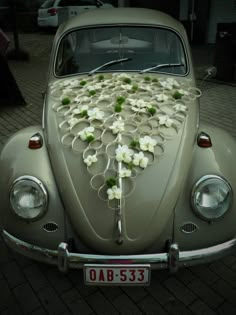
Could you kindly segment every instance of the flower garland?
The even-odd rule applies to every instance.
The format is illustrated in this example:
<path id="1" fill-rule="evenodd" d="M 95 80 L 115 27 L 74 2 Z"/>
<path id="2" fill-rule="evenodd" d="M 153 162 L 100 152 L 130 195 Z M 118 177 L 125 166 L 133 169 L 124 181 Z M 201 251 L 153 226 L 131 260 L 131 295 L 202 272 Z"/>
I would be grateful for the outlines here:
<path id="1" fill-rule="evenodd" d="M 124 195 L 121 183 L 130 179 L 130 189 L 127 194 L 131 193 L 134 188 L 134 178 L 152 163 L 157 155 L 164 152 L 163 140 L 168 139 L 170 132 L 175 136 L 186 118 L 189 103 L 201 96 L 201 91 L 172 78 L 159 78 L 155 76 L 144 76 L 139 74 L 113 73 L 115 74 L 97 75 L 85 77 L 81 80 L 77 79 L 67 79 L 56 81 L 51 87 L 51 93 L 54 99 L 53 109 L 62 120 L 59 124 L 59 129 L 64 134 L 61 139 L 63 144 L 71 146 L 74 151 L 82 152 L 84 162 L 91 176 L 91 187 L 97 190 L 100 198 L 107 201 L 108 205 L 112 208 L 111 202 L 115 200 L 119 201 Z M 104 178 L 99 186 L 94 184 L 99 176 Z M 107 177 L 112 172 L 114 176 Z"/>

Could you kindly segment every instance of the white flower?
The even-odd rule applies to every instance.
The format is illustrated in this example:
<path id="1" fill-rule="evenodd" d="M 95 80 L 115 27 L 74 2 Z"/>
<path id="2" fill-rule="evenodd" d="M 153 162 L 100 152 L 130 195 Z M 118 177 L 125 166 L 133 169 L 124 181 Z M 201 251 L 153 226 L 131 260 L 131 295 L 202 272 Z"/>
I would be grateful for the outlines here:
<path id="1" fill-rule="evenodd" d="M 74 98 L 74 102 L 79 103 L 86 102 L 90 102 L 91 101 L 89 97 L 87 96 L 78 95 Z"/>
<path id="2" fill-rule="evenodd" d="M 67 79 L 62 81 L 58 84 L 62 87 L 65 87 L 70 85 L 71 81 L 71 79 Z"/>
<path id="3" fill-rule="evenodd" d="M 175 79 L 171 78 L 167 78 L 166 82 L 167 81 L 170 85 L 171 84 L 175 87 L 179 87 L 180 85 L 179 84 Z"/>
<path id="4" fill-rule="evenodd" d="M 66 98 L 71 99 L 71 95 L 67 94 L 65 94 L 63 93 L 60 97 L 60 99 L 61 101 Z"/>
<path id="5" fill-rule="evenodd" d="M 75 91 L 71 88 L 68 87 L 62 90 L 63 95 L 72 96 L 73 96 L 74 92 Z"/>
<path id="6" fill-rule="evenodd" d="M 131 175 L 131 170 L 130 170 L 126 168 L 122 168 L 119 173 L 119 176 L 122 178 L 126 177 L 130 177 Z"/>
<path id="7" fill-rule="evenodd" d="M 135 106 L 137 100 L 129 98 L 127 100 L 131 105 Z"/>
<path id="8" fill-rule="evenodd" d="M 87 166 L 91 166 L 92 164 L 97 162 L 97 158 L 95 153 L 94 155 L 88 155 L 87 158 L 84 159 L 85 164 L 87 164 Z"/>
<path id="9" fill-rule="evenodd" d="M 114 73 L 113 76 L 115 78 L 119 79 L 132 78 L 126 73 Z"/>
<path id="10" fill-rule="evenodd" d="M 189 95 L 189 92 L 185 90 L 181 89 L 179 89 L 178 92 L 183 95 Z"/>
<path id="11" fill-rule="evenodd" d="M 88 105 L 85 105 L 81 106 L 77 108 L 76 108 L 71 112 L 74 114 L 79 114 L 83 112 L 83 111 L 87 111 L 88 109 Z"/>
<path id="12" fill-rule="evenodd" d="M 145 108 L 140 108 L 133 106 L 130 108 L 135 112 L 146 112 Z"/>
<path id="13" fill-rule="evenodd" d="M 162 102 L 164 102 L 168 100 L 170 98 L 166 95 L 164 94 L 160 94 L 156 96 L 157 101 Z"/>
<path id="14" fill-rule="evenodd" d="M 87 91 L 94 91 L 95 89 L 94 85 L 85 85 Z"/>
<path id="15" fill-rule="evenodd" d="M 68 124 L 71 126 L 75 125 L 79 120 L 76 118 L 75 117 L 71 117 L 68 121 Z"/>
<path id="16" fill-rule="evenodd" d="M 150 107 L 148 102 L 145 101 L 141 99 L 138 99 L 136 102 L 136 106 L 141 108 L 145 108 Z"/>
<path id="17" fill-rule="evenodd" d="M 173 106 L 173 108 L 178 112 L 186 112 L 187 108 L 185 105 L 179 103 Z"/>
<path id="18" fill-rule="evenodd" d="M 93 136 L 94 128 L 95 127 L 93 127 L 89 126 L 91 127 L 87 127 L 83 129 L 83 130 L 78 133 L 78 134 L 83 141 L 86 141 L 87 137 L 92 136 Z"/>
<path id="19" fill-rule="evenodd" d="M 122 193 L 120 188 L 119 188 L 115 185 L 114 187 L 113 185 L 111 189 L 110 187 L 107 191 L 109 201 L 110 200 L 117 199 L 121 199 L 121 195 Z"/>
<path id="20" fill-rule="evenodd" d="M 175 87 L 176 88 L 180 86 L 178 82 L 172 78 L 168 78 L 164 81 L 160 81 L 161 86 L 169 90 L 171 90 Z"/>
<path id="21" fill-rule="evenodd" d="M 159 121 L 160 126 L 161 125 L 165 125 L 167 127 L 171 127 L 173 123 L 173 120 L 167 115 L 163 115 L 158 117 Z"/>
<path id="22" fill-rule="evenodd" d="M 139 166 L 143 168 L 146 168 L 148 164 L 148 159 L 149 158 L 145 157 L 143 152 L 138 152 L 140 153 L 134 154 L 133 163 L 135 166 Z"/>
<path id="23" fill-rule="evenodd" d="M 121 88 L 127 90 L 132 90 L 132 85 L 128 84 L 121 84 Z"/>
<path id="24" fill-rule="evenodd" d="M 146 112 L 146 109 L 152 107 L 150 103 L 141 99 L 135 100 L 129 99 L 129 103 L 132 105 L 131 108 L 134 112 Z"/>
<path id="25" fill-rule="evenodd" d="M 130 163 L 132 160 L 133 152 L 134 154 L 133 150 L 129 149 L 127 145 L 119 145 L 117 149 L 116 150 L 116 159 L 119 163 L 120 162 L 124 161 L 126 163 Z"/>
<path id="26" fill-rule="evenodd" d="M 152 93 L 153 89 L 150 85 L 144 84 L 140 84 L 139 87 L 140 90 L 149 91 L 151 91 Z"/>
<path id="27" fill-rule="evenodd" d="M 109 129 L 111 129 L 113 133 L 114 134 L 118 134 L 116 133 L 123 132 L 124 130 L 124 122 L 119 120 L 117 121 L 115 121 L 112 126 L 109 127 Z"/>
<path id="28" fill-rule="evenodd" d="M 89 110 L 88 109 L 88 113 L 89 119 L 99 119 L 97 120 L 101 119 L 99 120 L 103 119 L 103 118 L 105 114 L 105 113 L 98 108 L 94 108 Z"/>
<path id="29" fill-rule="evenodd" d="M 77 79 L 73 79 L 75 80 L 71 80 L 69 85 L 73 88 L 80 86 L 79 85 L 79 80 Z"/>
<path id="30" fill-rule="evenodd" d="M 88 85 L 90 84 L 85 85 L 85 89 L 88 91 L 100 90 L 102 87 L 103 83 L 95 83 L 91 85 Z"/>
<path id="31" fill-rule="evenodd" d="M 99 94 L 98 100 L 110 100 L 111 96 L 108 94 L 103 95 L 105 94 L 101 94 L 100 96 Z"/>
<path id="32" fill-rule="evenodd" d="M 154 147 L 156 146 L 157 142 L 154 138 L 153 140 L 150 136 L 146 136 L 144 137 L 139 139 L 140 149 L 144 151 L 154 152 Z"/>

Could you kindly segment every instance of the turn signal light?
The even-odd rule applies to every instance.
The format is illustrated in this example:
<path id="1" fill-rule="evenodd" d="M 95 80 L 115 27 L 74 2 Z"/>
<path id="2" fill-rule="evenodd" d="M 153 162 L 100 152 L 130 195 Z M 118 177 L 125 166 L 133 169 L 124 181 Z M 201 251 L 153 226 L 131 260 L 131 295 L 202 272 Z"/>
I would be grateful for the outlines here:
<path id="1" fill-rule="evenodd" d="M 202 132 L 198 135 L 197 142 L 198 146 L 203 148 L 207 148 L 212 147 L 212 142 L 210 136 L 204 132 Z"/>
<path id="2" fill-rule="evenodd" d="M 28 146 L 31 149 L 38 149 L 42 147 L 43 145 L 43 139 L 41 135 L 39 134 L 41 133 L 37 133 L 35 134 L 30 138 Z"/>

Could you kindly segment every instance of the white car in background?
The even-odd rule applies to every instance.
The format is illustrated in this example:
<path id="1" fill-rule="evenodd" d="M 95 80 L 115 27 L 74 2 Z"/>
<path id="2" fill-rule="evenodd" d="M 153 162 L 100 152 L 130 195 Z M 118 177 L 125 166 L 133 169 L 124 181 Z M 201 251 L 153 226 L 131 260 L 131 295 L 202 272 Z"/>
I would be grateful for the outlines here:
<path id="1" fill-rule="evenodd" d="M 58 27 L 62 23 L 68 19 L 81 13 L 86 10 L 92 9 L 105 8 L 109 8 L 113 5 L 106 3 L 101 2 L 103 1 L 97 0 L 46 0 L 41 6 L 38 11 L 38 16 L 37 21 L 39 27 Z"/>

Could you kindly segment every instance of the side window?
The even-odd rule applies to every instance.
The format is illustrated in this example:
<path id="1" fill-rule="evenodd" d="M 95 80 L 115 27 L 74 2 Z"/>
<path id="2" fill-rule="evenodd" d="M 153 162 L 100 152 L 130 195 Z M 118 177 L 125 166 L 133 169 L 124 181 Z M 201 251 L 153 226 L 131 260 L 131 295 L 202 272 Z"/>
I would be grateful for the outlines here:
<path id="1" fill-rule="evenodd" d="M 71 6 L 83 6 L 92 5 L 96 5 L 96 0 L 61 0 L 58 5 L 62 7 Z"/>
<path id="2" fill-rule="evenodd" d="M 60 2 L 59 0 L 58 6 L 63 7 L 69 6 L 71 1 L 69 0 L 70 1 L 66 0 L 61 0 Z"/>
<path id="3" fill-rule="evenodd" d="M 74 5 L 79 6 L 87 6 L 91 5 L 96 6 L 96 2 L 97 4 L 96 0 L 74 0 L 73 3 L 74 1 Z"/>

